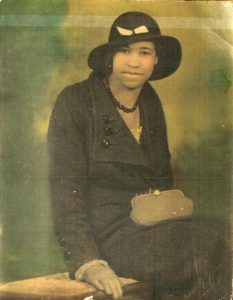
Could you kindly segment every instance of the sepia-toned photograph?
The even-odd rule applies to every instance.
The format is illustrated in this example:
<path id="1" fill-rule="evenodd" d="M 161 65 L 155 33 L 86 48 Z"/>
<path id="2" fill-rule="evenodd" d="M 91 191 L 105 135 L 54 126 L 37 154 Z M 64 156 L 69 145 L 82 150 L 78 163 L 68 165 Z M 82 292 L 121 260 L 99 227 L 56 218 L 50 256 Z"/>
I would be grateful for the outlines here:
<path id="1" fill-rule="evenodd" d="M 100 0 L 0 0 L 0 7 L 0 84 L 1 94 L 0 129 L 0 300 L 72 300 L 122 299 L 127 300 L 232 300 L 232 294 L 232 232 L 233 109 L 232 105 L 233 49 L 233 1 Z"/>

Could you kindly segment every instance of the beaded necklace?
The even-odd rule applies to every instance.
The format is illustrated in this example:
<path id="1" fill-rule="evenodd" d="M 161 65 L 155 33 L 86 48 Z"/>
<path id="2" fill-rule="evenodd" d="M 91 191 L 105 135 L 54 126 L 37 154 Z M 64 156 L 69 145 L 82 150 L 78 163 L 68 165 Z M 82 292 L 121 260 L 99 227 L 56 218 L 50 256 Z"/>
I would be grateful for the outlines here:
<path id="1" fill-rule="evenodd" d="M 115 106 L 126 113 L 131 113 L 135 111 L 137 109 L 138 105 L 138 99 L 136 102 L 131 108 L 129 108 L 125 106 L 116 99 L 113 94 L 110 88 L 107 80 L 104 81 L 104 82 L 107 90 Z"/>

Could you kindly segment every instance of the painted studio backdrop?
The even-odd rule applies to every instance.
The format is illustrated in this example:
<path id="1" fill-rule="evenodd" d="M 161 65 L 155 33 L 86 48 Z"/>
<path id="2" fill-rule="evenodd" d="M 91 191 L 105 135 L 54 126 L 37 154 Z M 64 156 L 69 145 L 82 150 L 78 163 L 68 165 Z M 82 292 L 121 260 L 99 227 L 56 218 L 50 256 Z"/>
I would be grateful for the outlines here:
<path id="1" fill-rule="evenodd" d="M 191 2 L 115 0 L 89 0 L 85 1 L 65 0 L 0 0 L 1 70 L 1 104 L 0 129 L 1 152 L 0 169 L 1 181 L 0 190 L 1 200 L 0 281 L 7 281 L 66 271 L 62 254 L 54 236 L 50 213 L 48 192 L 46 138 L 48 123 L 52 108 L 58 94 L 66 85 L 86 79 L 91 70 L 87 66 L 87 58 L 90 50 L 107 40 L 109 28 L 116 16 L 128 10 L 139 10 L 154 16 L 161 27 L 162 33 L 175 36 L 180 40 L 183 48 L 183 60 L 179 71 L 166 79 L 153 83 L 162 101 L 167 120 L 169 141 L 176 184 L 192 198 L 196 206 L 196 215 L 201 218 L 225 223 L 229 222 L 231 215 L 230 211 L 231 185 L 230 178 L 232 166 L 232 65 L 233 53 L 232 49 L 233 5 L 230 1 Z M 221 233 L 228 238 L 227 229 Z"/>

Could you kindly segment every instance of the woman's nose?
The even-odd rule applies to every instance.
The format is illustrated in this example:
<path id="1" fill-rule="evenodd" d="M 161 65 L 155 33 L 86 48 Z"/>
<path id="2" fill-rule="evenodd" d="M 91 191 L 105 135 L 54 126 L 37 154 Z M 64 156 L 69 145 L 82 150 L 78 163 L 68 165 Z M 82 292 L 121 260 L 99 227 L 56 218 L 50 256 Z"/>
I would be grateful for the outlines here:
<path id="1" fill-rule="evenodd" d="M 130 56 L 129 54 L 128 62 L 128 66 L 135 68 L 139 67 L 140 65 L 140 58 L 138 54 L 134 53 L 133 52 Z"/>

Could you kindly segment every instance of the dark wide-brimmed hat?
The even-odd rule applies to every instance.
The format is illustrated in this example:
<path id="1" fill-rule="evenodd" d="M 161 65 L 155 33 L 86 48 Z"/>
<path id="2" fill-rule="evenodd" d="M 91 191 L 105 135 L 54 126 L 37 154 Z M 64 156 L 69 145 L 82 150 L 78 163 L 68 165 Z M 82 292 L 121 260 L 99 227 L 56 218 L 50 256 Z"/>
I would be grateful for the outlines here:
<path id="1" fill-rule="evenodd" d="M 178 40 L 174 37 L 162 35 L 159 27 L 153 18 L 146 14 L 141 12 L 126 12 L 118 17 L 113 23 L 110 32 L 108 42 L 93 49 L 90 53 L 88 59 L 88 64 L 90 68 L 99 73 L 105 73 L 107 66 L 111 61 L 109 61 L 120 46 L 124 45 L 128 45 L 135 42 L 144 41 L 150 41 L 154 42 L 156 48 L 156 52 L 158 56 L 158 61 L 151 76 L 150 80 L 156 80 L 164 78 L 170 75 L 176 71 L 180 65 L 182 54 L 181 46 Z"/>

